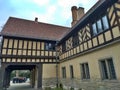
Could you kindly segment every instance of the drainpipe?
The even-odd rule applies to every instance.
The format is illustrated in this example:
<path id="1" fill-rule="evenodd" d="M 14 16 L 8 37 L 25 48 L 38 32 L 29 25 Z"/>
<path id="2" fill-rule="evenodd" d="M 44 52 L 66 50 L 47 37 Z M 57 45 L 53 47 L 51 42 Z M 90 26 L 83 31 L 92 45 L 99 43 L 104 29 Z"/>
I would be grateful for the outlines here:
<path id="1" fill-rule="evenodd" d="M 59 85 L 58 76 L 58 52 L 57 48 L 58 42 L 56 40 L 56 46 L 55 44 L 56 52 L 56 87 L 60 86 Z"/>
<path id="2" fill-rule="evenodd" d="M 2 48 L 3 42 L 3 38 L 0 34 L 0 41 L 1 39 L 0 44 L 0 56 L 3 56 L 2 55 Z M 0 69 L 2 66 L 2 58 L 0 57 Z"/>

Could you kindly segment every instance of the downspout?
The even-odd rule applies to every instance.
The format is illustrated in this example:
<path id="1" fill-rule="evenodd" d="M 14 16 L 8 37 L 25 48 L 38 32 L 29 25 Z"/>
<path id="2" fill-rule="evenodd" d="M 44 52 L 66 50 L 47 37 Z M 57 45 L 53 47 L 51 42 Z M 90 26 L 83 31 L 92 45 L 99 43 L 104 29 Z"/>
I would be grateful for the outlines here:
<path id="1" fill-rule="evenodd" d="M 58 74 L 58 61 L 59 63 L 58 58 L 58 51 L 57 47 L 58 45 L 58 41 L 56 41 L 55 50 L 56 48 L 56 87 L 59 87 L 59 83 Z"/>

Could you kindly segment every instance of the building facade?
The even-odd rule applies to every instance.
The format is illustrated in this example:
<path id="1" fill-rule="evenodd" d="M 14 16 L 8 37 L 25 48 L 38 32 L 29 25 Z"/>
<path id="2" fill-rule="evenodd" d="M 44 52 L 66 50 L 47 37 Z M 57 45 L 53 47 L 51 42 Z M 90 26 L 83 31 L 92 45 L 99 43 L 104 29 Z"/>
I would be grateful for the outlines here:
<path id="1" fill-rule="evenodd" d="M 37 18 L 35 18 L 35 21 L 31 21 L 17 18 L 11 17 L 10 17 L 7 22 L 1 33 L 2 37 L 2 43 L 1 48 L 2 46 L 1 53 L 1 57 L 0 80 L 1 78 L 0 86 L 5 88 L 9 87 L 10 83 L 10 73 L 14 70 L 30 70 L 31 74 L 31 86 L 37 88 L 43 87 L 42 86 L 42 80 L 44 81 L 43 84 L 48 85 L 47 82 L 48 79 L 49 81 L 56 78 L 56 70 L 55 68 L 57 63 L 56 60 L 56 42 L 67 32 L 69 28 L 60 26 L 43 23 L 37 21 Z"/>
<path id="2" fill-rule="evenodd" d="M 118 90 L 120 89 L 119 85 L 120 85 L 119 81 L 120 75 L 119 71 L 120 67 L 119 68 L 120 60 L 120 50 L 119 52 L 120 46 L 120 40 L 119 42 L 120 36 L 120 24 L 119 20 L 120 20 L 119 16 L 120 14 L 119 10 L 120 6 L 119 1 L 107 0 L 100 0 L 78 21 L 74 19 L 72 19 L 78 22 L 73 26 L 71 30 L 59 43 L 60 55 L 59 54 L 60 62 L 60 79 L 62 83 L 66 86 L 75 87 L 80 89 L 91 90 Z M 76 10 L 76 7 L 71 8 Z M 75 19 L 78 16 L 76 15 Z"/>
<path id="3" fill-rule="evenodd" d="M 28 21 L 14 18 L 10 18 L 3 29 L 1 33 L 3 37 L 2 44 L 1 55 L 2 67 L 7 64 L 8 70 L 13 70 L 12 66 L 16 67 L 16 69 L 30 69 L 33 76 L 32 81 L 34 87 L 40 83 L 41 85 L 46 86 L 55 85 L 57 82 L 63 84 L 64 88 L 70 89 L 71 87 L 82 90 L 120 90 L 120 71 L 119 73 L 120 67 L 119 68 L 120 61 L 120 0 L 100 0 L 84 15 L 84 9 L 80 7 L 79 9 L 75 6 L 71 7 L 73 19 L 72 23 L 73 27 L 69 28 L 54 25 L 44 24 L 40 23 L 35 20 L 34 25 L 29 23 L 33 23 L 33 21 Z M 21 63 L 25 68 L 20 67 Z M 32 66 L 32 68 L 27 67 L 27 65 Z M 4 73 L 0 76 L 3 77 Z M 39 80 L 39 74 L 41 78 Z M 2 70 L 6 71 L 3 68 Z M 8 75 L 10 74 L 5 74 Z"/>

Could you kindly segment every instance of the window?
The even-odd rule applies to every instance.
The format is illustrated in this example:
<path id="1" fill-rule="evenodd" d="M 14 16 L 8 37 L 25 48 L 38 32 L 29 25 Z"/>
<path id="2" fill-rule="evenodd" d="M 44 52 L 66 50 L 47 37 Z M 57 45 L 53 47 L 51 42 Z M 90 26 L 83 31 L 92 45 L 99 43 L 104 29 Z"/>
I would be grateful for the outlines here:
<path id="1" fill-rule="evenodd" d="M 92 26 L 93 30 L 93 34 L 94 36 L 97 35 L 97 30 L 95 22 Z"/>
<path id="2" fill-rule="evenodd" d="M 103 28 L 102 30 L 102 25 L 101 20 L 99 20 L 97 21 L 98 33 L 102 32 Z"/>
<path id="3" fill-rule="evenodd" d="M 70 65 L 70 75 L 71 79 L 74 78 L 74 74 L 73 67 L 74 66 Z"/>
<path id="4" fill-rule="evenodd" d="M 45 43 L 45 50 L 55 50 L 55 44 L 51 43 Z"/>
<path id="5" fill-rule="evenodd" d="M 81 73 L 82 79 L 90 79 L 89 68 L 88 63 L 84 63 L 80 65 L 81 67 Z"/>
<path id="6" fill-rule="evenodd" d="M 102 19 L 103 22 L 103 26 L 104 30 L 108 29 L 109 27 L 107 16 L 104 16 Z"/>
<path id="7" fill-rule="evenodd" d="M 112 58 L 108 58 L 110 59 L 105 59 L 100 61 L 100 65 L 101 71 L 102 79 L 116 79 L 116 76 L 113 62 Z"/>
<path id="8" fill-rule="evenodd" d="M 106 15 L 104 16 L 92 24 L 93 36 L 94 36 L 108 29 L 109 27 L 109 25 L 108 20 Z"/>
<path id="9" fill-rule="evenodd" d="M 62 78 L 66 78 L 66 67 L 62 67 Z"/>
<path id="10" fill-rule="evenodd" d="M 66 50 L 66 43 L 64 41 L 62 44 L 62 52 L 65 52 Z"/>
<path id="11" fill-rule="evenodd" d="M 78 33 L 74 33 L 73 36 L 72 43 L 73 41 L 73 47 L 77 46 L 78 44 L 79 46 L 79 40 Z"/>

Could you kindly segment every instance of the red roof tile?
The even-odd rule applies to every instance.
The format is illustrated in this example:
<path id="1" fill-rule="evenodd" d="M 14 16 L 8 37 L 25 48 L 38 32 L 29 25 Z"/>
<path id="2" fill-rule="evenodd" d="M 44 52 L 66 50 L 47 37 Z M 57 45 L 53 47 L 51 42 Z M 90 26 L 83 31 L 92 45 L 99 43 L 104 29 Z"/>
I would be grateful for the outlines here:
<path id="1" fill-rule="evenodd" d="M 59 40 L 68 32 L 70 28 L 56 25 L 49 24 L 40 22 L 38 22 L 27 20 L 16 18 L 10 17 L 7 22 L 2 31 L 1 30 L 1 35 L 14 36 L 28 38 L 40 39 L 47 40 Z"/>

